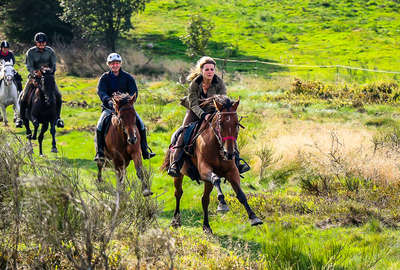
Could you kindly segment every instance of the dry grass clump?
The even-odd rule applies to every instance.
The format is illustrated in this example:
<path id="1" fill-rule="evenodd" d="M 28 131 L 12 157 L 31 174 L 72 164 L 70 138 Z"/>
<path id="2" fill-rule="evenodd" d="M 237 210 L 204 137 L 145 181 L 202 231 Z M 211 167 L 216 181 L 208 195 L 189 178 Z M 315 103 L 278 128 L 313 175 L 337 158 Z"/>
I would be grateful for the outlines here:
<path id="1" fill-rule="evenodd" d="M 120 250 L 113 249 L 113 241 L 123 241 L 128 234 L 140 235 L 153 228 L 160 209 L 156 198 L 143 198 L 140 180 L 128 177 L 126 183 L 113 185 L 113 179 L 96 185 L 86 185 L 76 169 L 72 169 L 62 160 L 52 160 L 40 159 L 37 163 L 30 153 L 29 144 L 25 144 L 15 136 L 8 134 L 0 133 L 0 186 L 0 212 L 2 213 L 0 251 L 0 263 L 4 269 L 18 269 L 27 266 L 43 269 L 53 269 L 57 268 L 68 269 L 120 269 L 123 265 L 123 258 Z M 150 181 L 151 173 L 145 173 L 146 181 Z"/>
<path id="2" fill-rule="evenodd" d="M 389 155 L 384 151 L 380 149 L 376 150 L 373 141 L 374 136 L 372 132 L 347 124 L 340 125 L 333 123 L 319 123 L 293 120 L 289 123 L 285 122 L 274 122 L 265 133 L 265 139 L 258 143 L 271 146 L 274 150 L 273 158 L 278 160 L 271 169 L 283 168 L 288 164 L 298 163 L 299 157 L 303 157 L 311 163 L 314 169 L 324 174 L 337 174 L 340 170 L 354 173 L 361 176 L 366 179 L 372 179 L 378 182 L 399 182 L 400 178 L 400 173 L 397 166 L 400 157 L 397 155 Z M 333 155 L 338 155 L 342 161 L 341 165 L 346 167 L 334 167 L 331 159 Z M 253 160 L 252 164 L 255 171 L 261 170 L 261 160 L 257 158 Z M 336 138 L 334 141 L 332 135 Z"/>
<path id="3" fill-rule="evenodd" d="M 355 105 L 359 107 L 362 102 L 371 104 L 376 103 L 378 104 L 391 103 L 398 101 L 400 94 L 399 88 L 397 82 L 385 81 L 376 82 L 360 86 L 336 85 L 325 84 L 319 81 L 303 81 L 299 79 L 295 79 L 292 84 L 292 86 L 287 93 L 294 96 L 307 97 L 307 96 L 322 99 L 330 100 L 334 99 L 339 100 L 347 100 L 352 102 L 357 101 Z"/>

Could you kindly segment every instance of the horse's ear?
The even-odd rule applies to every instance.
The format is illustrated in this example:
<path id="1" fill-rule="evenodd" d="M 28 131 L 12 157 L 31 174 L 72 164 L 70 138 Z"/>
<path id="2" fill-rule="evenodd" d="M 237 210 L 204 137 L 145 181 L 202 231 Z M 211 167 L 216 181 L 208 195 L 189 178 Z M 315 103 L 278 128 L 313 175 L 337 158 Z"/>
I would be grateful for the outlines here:
<path id="1" fill-rule="evenodd" d="M 113 98 L 111 98 L 113 104 L 113 108 L 114 107 L 117 112 L 119 108 L 118 108 L 116 100 Z"/>
<path id="2" fill-rule="evenodd" d="M 213 98 L 214 105 L 217 110 L 220 111 L 223 109 L 223 104 L 221 104 L 214 99 Z"/>
<path id="3" fill-rule="evenodd" d="M 236 102 L 234 102 L 234 104 L 232 106 L 234 110 L 235 111 L 236 111 L 238 106 L 239 106 L 240 100 L 240 96 Z"/>
<path id="4" fill-rule="evenodd" d="M 129 101 L 131 104 L 132 106 L 134 102 L 135 104 L 137 97 L 137 92 L 135 92 L 133 96 L 132 95 Z"/>

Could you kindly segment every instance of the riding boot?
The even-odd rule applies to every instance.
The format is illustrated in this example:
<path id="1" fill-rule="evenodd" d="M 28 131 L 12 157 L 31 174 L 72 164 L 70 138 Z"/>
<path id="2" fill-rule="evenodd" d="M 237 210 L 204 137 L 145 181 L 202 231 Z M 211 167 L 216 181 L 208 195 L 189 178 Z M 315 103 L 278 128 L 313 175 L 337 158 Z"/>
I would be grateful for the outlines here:
<path id="1" fill-rule="evenodd" d="M 172 176 L 173 177 L 178 177 L 181 175 L 180 172 L 183 162 L 182 157 L 184 152 L 183 151 L 183 134 L 181 133 L 178 138 L 175 144 L 171 149 L 171 159 L 169 167 L 167 171 L 168 175 Z"/>
<path id="2" fill-rule="evenodd" d="M 235 157 L 235 164 L 238 169 L 239 173 L 241 174 L 246 172 L 250 170 L 250 166 L 248 164 L 244 159 L 240 158 L 239 154 L 240 153 L 236 152 Z"/>
<path id="3" fill-rule="evenodd" d="M 146 129 L 139 129 L 140 137 L 141 137 L 141 141 L 140 141 L 142 153 L 143 159 L 149 159 L 155 156 L 155 153 L 153 153 L 149 146 L 148 146 L 146 134 Z"/>
<path id="4" fill-rule="evenodd" d="M 60 117 L 62 102 L 62 98 L 60 92 L 59 93 L 58 88 L 57 86 L 56 97 L 56 106 L 57 118 L 56 123 L 57 127 L 62 128 L 64 127 L 64 123 L 63 121 Z"/>
<path id="5" fill-rule="evenodd" d="M 103 132 L 100 130 L 96 129 L 96 155 L 94 159 L 94 161 L 100 162 L 104 162 L 105 158 L 104 150 L 105 144 L 105 140 Z"/>

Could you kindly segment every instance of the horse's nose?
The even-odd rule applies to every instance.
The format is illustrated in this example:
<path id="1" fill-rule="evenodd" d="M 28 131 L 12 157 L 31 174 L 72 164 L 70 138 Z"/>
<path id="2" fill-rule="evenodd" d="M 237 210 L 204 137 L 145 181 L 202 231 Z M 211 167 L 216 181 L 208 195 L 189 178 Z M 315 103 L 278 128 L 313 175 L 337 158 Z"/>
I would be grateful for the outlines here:
<path id="1" fill-rule="evenodd" d="M 131 136 L 133 137 L 128 137 L 128 143 L 131 144 L 135 144 L 137 140 L 137 137 L 135 136 Z"/>

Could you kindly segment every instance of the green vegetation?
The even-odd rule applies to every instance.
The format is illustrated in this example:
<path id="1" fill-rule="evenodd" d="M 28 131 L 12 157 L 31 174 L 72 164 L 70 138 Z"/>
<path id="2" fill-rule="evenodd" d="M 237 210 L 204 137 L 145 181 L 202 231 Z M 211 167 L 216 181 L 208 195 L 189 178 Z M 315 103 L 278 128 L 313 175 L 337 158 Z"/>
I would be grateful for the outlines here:
<path id="1" fill-rule="evenodd" d="M 144 43 L 153 42 L 155 53 L 181 58 L 185 50 L 178 38 L 184 33 L 191 14 L 199 14 L 211 20 L 215 25 L 209 44 L 209 54 L 215 57 L 226 57 L 240 59 L 256 59 L 287 64 L 320 65 L 346 65 L 371 69 L 392 70 L 400 71 L 400 62 L 398 52 L 398 32 L 400 21 L 400 4 L 396 1 L 375 0 L 371 1 L 354 0 L 342 1 L 325 0 L 307 1 L 269 1 L 251 0 L 239 1 L 235 0 L 213 1 L 164 0 L 150 2 L 143 13 L 133 19 L 137 27 L 128 35 Z M 288 68 L 258 64 L 228 64 L 228 71 L 244 71 L 274 76 L 279 75 L 299 76 L 304 79 L 354 82 L 363 82 L 389 78 L 396 79 L 398 75 L 383 74 L 352 70 Z"/>
<path id="2" fill-rule="evenodd" d="M 107 182 L 102 184 L 95 183 L 97 166 L 92 160 L 95 154 L 93 138 L 95 125 L 100 114 L 100 102 L 96 93 L 96 86 L 107 52 L 102 49 L 85 52 L 76 47 L 57 48 L 60 58 L 57 80 L 64 99 L 62 114 L 67 128 L 57 130 L 58 155 L 50 153 L 50 134 L 45 134 L 44 146 L 45 158 L 39 157 L 36 143 L 32 157 L 24 152 L 26 144 L 23 131 L 12 127 L 6 130 L 16 133 L 17 137 L 0 133 L 0 164 L 0 178 L 0 191 L 1 231 L 7 241 L 0 240 L 0 268 L 15 261 L 13 255 L 18 250 L 18 264 L 68 269 L 77 258 L 70 254 L 83 254 L 88 228 L 98 230 L 91 253 L 103 266 L 106 261 L 111 269 L 137 268 L 165 269 L 400 269 L 400 170 L 400 133 L 399 84 L 397 75 L 335 69 L 306 69 L 265 65 L 218 62 L 221 75 L 223 68 L 229 96 L 240 99 L 239 113 L 245 129 L 241 129 L 238 144 L 242 156 L 252 167 L 241 183 L 252 207 L 265 223 L 260 227 L 251 227 L 245 211 L 228 184 L 221 185 L 231 211 L 224 214 L 217 213 L 217 200 L 215 190 L 211 195 L 210 222 L 214 235 L 205 235 L 202 230 L 202 213 L 201 200 L 203 186 L 184 178 L 181 205 L 182 227 L 174 230 L 169 226 L 175 207 L 173 179 L 158 171 L 173 133 L 181 124 L 185 111 L 179 104 L 179 98 L 186 94 L 187 84 L 182 79 L 196 59 L 189 59 L 180 38 L 184 33 L 191 14 L 197 13 L 211 20 L 215 25 L 208 48 L 210 56 L 313 65 L 340 64 L 375 69 L 400 70 L 397 48 L 400 4 L 396 1 L 257 1 L 211 1 L 164 0 L 148 2 L 145 12 L 131 18 L 137 27 L 119 40 L 124 69 L 134 74 L 139 88 L 139 96 L 135 107 L 148 128 L 150 145 L 157 156 L 144 164 L 151 172 L 153 199 L 146 201 L 135 193 L 134 167 L 128 167 L 128 183 L 120 194 L 126 203 L 121 209 L 120 226 L 113 231 L 111 241 L 105 243 L 103 234 L 110 231 L 111 217 L 118 188 L 113 170 L 106 170 Z M 92 227 L 83 225 L 85 212 L 82 201 L 90 205 Z M 77 199 L 66 205 L 61 199 L 64 193 L 59 190 L 69 190 Z M 148 225 L 138 224 L 142 209 L 150 210 Z M 13 182 L 9 176 L 17 171 L 29 181 Z M 38 228 L 39 215 L 51 217 L 51 221 Z M 26 77 L 20 54 L 17 69 Z M 15 194 L 21 194 L 21 208 L 17 207 Z M 57 239 L 63 231 L 67 232 L 63 244 Z M 62 218 L 74 225 L 65 230 Z M 37 216 L 29 214 L 26 219 L 17 219 L 28 213 L 41 213 Z M 87 269 L 93 260 L 83 260 Z M 15 236 L 19 224 L 21 237 Z M 10 106 L 7 111 L 11 118 L 12 110 Z"/>

